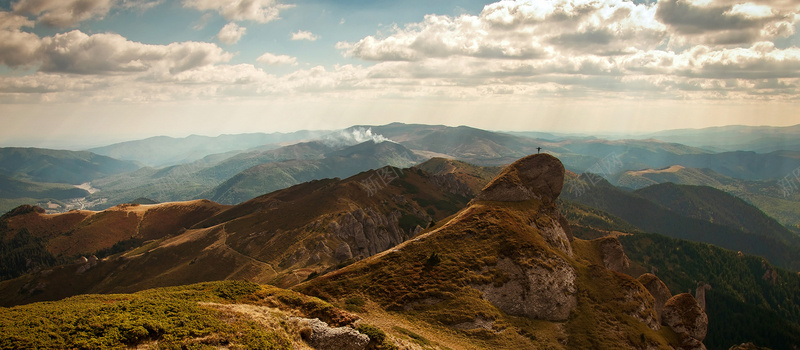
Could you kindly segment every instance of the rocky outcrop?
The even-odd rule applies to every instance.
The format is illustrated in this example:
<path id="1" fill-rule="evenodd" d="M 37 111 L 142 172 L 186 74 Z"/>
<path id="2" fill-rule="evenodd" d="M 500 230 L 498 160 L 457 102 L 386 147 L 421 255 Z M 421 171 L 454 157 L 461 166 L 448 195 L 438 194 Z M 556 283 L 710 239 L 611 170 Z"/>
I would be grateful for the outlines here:
<path id="1" fill-rule="evenodd" d="M 552 202 L 560 195 L 564 180 L 565 169 L 562 163 L 556 158 L 548 154 L 535 154 L 521 159 L 508 166 L 493 180 L 483 189 L 476 199 L 487 201 L 524 201 L 535 198 L 548 202 Z"/>
<path id="2" fill-rule="evenodd" d="M 334 258 L 338 261 L 343 261 L 349 259 L 353 257 L 350 247 L 348 244 L 343 242 L 339 246 L 335 251 L 334 254 Z"/>
<path id="3" fill-rule="evenodd" d="M 708 317 L 694 297 L 688 293 L 684 293 L 671 297 L 665 304 L 662 317 L 662 324 L 670 327 L 680 338 L 680 349 L 691 350 L 695 350 L 706 349 L 702 342 L 706 335 L 708 328 Z"/>
<path id="4" fill-rule="evenodd" d="M 604 266 L 610 270 L 621 273 L 630 266 L 630 261 L 625 253 L 622 245 L 619 240 L 613 237 L 604 237 L 596 240 L 598 247 L 599 247 Z"/>
<path id="5" fill-rule="evenodd" d="M 626 304 L 637 305 L 636 308 L 627 312 L 630 316 L 645 324 L 654 331 L 658 331 L 661 327 L 660 320 L 655 308 L 654 301 L 646 291 L 646 289 L 637 284 L 624 285 L 624 299 Z"/>
<path id="6" fill-rule="evenodd" d="M 550 218 L 547 214 L 560 216 L 560 213 L 556 212 L 557 213 L 544 213 L 530 224 L 532 226 L 538 229 L 540 234 L 551 247 L 558 249 L 564 252 L 569 256 L 573 256 L 573 250 L 570 241 L 571 241 L 570 236 L 567 232 L 568 226 L 565 229 L 560 220 Z"/>
<path id="7" fill-rule="evenodd" d="M 573 268 L 557 255 L 538 258 L 537 265 L 530 267 L 524 267 L 509 258 L 501 258 L 495 267 L 499 272 L 507 277 L 503 284 L 491 283 L 472 286 L 482 292 L 483 298 L 508 314 L 552 321 L 563 321 L 568 319 L 570 312 L 576 308 L 577 304 L 576 291 L 576 274 Z"/>
<path id="8" fill-rule="evenodd" d="M 704 282 L 698 282 L 696 291 L 695 298 L 703 311 L 707 310 L 706 309 L 706 296 L 705 298 L 706 290 L 707 290 L 713 289 L 711 285 Z"/>
<path id="9" fill-rule="evenodd" d="M 404 241 L 411 236 L 412 232 L 404 232 L 399 226 L 399 220 L 402 215 L 399 211 L 395 210 L 385 215 L 372 208 L 359 208 L 342 216 L 338 220 L 330 222 L 328 229 L 331 233 L 348 244 L 352 256 L 360 255 L 365 256 L 371 256 L 390 248 Z"/>
<path id="10" fill-rule="evenodd" d="M 432 175 L 431 179 L 433 183 L 449 192 L 460 196 L 469 198 L 474 196 L 475 192 L 469 187 L 469 185 L 460 180 L 455 174 L 451 173 L 436 175 Z"/>
<path id="11" fill-rule="evenodd" d="M 350 327 L 331 327 L 326 323 L 316 318 L 312 319 L 296 317 L 291 317 L 290 321 L 294 322 L 300 329 L 301 338 L 309 345 L 315 349 L 322 350 L 360 350 L 365 349 L 370 340 L 368 336 L 360 333 L 356 330 Z"/>
<path id="12" fill-rule="evenodd" d="M 638 278 L 638 280 L 649 292 L 653 297 L 655 301 L 654 307 L 657 314 L 658 319 L 661 320 L 663 312 L 664 306 L 666 303 L 672 296 L 671 292 L 667 286 L 656 276 L 649 273 L 645 273 Z"/>

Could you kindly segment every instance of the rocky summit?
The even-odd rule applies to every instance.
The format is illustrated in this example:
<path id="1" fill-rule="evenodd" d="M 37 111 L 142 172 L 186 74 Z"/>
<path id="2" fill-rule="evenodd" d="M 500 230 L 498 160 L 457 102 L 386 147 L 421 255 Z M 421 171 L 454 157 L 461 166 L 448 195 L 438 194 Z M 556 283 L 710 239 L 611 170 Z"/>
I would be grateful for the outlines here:
<path id="1" fill-rule="evenodd" d="M 558 159 L 548 154 L 536 154 L 521 159 L 506 168 L 492 181 L 486 186 L 478 196 L 477 200 L 496 201 L 523 201 L 535 198 L 546 201 L 553 201 L 560 195 L 564 181 L 565 168 Z"/>

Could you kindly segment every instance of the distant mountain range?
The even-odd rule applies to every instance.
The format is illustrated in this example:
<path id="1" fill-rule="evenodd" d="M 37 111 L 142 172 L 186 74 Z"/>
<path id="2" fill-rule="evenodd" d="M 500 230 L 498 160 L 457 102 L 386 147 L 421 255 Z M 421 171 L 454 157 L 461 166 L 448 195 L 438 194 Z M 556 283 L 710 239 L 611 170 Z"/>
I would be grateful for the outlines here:
<path id="1" fill-rule="evenodd" d="M 286 143 L 294 143 L 304 140 L 316 139 L 330 132 L 327 131 L 312 131 L 305 130 L 289 133 L 273 133 L 269 134 L 261 133 L 226 135 L 222 135 L 215 137 L 193 135 L 183 138 L 160 136 L 140 140 L 130 141 L 89 149 L 90 152 L 123 160 L 135 161 L 147 166 L 160 167 L 193 162 L 209 155 L 235 151 L 239 152 L 257 147 L 264 148 L 277 148 Z"/>
<path id="2" fill-rule="evenodd" d="M 800 191 L 795 191 L 792 182 L 788 182 L 782 186 L 777 180 L 761 181 L 750 181 L 738 179 L 720 174 L 710 169 L 689 168 L 677 165 L 659 169 L 646 169 L 635 171 L 628 171 L 609 176 L 609 181 L 623 188 L 638 189 L 660 183 L 672 183 L 686 185 L 708 186 L 725 191 L 754 205 L 784 225 L 800 231 Z M 788 181 L 796 181 L 800 186 L 800 180 L 794 180 L 793 175 L 789 175 Z"/>
<path id="3" fill-rule="evenodd" d="M 643 231 L 657 233 L 676 238 L 713 244 L 724 248 L 764 257 L 774 264 L 789 269 L 800 270 L 800 235 L 790 231 L 755 207 L 735 197 L 714 188 L 667 184 L 656 185 L 633 192 L 628 192 L 615 187 L 603 179 L 598 180 L 586 175 L 572 177 L 568 186 L 572 189 L 579 188 L 584 190 L 578 191 L 566 191 L 564 198 L 602 210 L 626 221 Z"/>
<path id="4" fill-rule="evenodd" d="M 52 183 L 81 184 L 103 177 L 133 171 L 140 167 L 130 161 L 123 161 L 85 151 L 70 151 L 28 148 L 10 148 L 0 148 L 0 175 L 38 182 Z"/>
<path id="5" fill-rule="evenodd" d="M 800 151 L 800 141 L 797 137 L 800 133 L 800 125 L 782 127 L 760 126 L 727 126 L 696 129 L 680 129 L 663 131 L 643 136 L 668 142 L 674 142 L 702 148 L 717 152 L 724 151 L 752 151 L 760 153 L 767 153 L 784 150 Z"/>

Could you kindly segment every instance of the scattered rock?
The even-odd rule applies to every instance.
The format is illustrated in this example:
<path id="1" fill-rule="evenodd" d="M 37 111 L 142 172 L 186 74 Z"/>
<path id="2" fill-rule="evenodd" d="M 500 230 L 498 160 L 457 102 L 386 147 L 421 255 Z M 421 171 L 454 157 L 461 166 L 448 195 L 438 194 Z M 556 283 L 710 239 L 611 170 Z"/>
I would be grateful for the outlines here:
<path id="1" fill-rule="evenodd" d="M 625 253 L 622 245 L 619 240 L 613 237 L 604 237 L 596 240 L 597 244 L 600 249 L 602 259 L 605 267 L 613 271 L 621 273 L 630 266 L 630 261 Z"/>
<path id="2" fill-rule="evenodd" d="M 353 257 L 350 247 L 347 243 L 342 242 L 337 248 L 334 253 L 334 258 L 338 261 L 343 261 L 349 259 Z"/>
<path id="3" fill-rule="evenodd" d="M 331 327 L 326 323 L 316 318 L 312 319 L 296 317 L 290 317 L 290 321 L 295 322 L 301 329 L 301 336 L 306 343 L 312 347 L 319 350 L 358 350 L 365 349 L 370 340 L 368 336 L 360 333 L 351 327 Z"/>
<path id="4" fill-rule="evenodd" d="M 662 323 L 670 328 L 681 337 L 681 349 L 706 349 L 702 342 L 706 335 L 708 328 L 708 317 L 694 297 L 688 293 L 683 293 L 672 297 L 666 302 L 663 310 Z"/>
<path id="5" fill-rule="evenodd" d="M 518 160 L 507 167 L 478 194 L 476 200 L 497 201 L 525 201 L 534 198 L 552 202 L 560 195 L 564 180 L 565 169 L 562 163 L 556 158 L 548 154 L 535 154 Z"/>
<path id="6" fill-rule="evenodd" d="M 482 329 L 491 330 L 494 324 L 495 320 L 487 319 L 482 317 L 478 317 L 474 319 L 474 320 L 453 325 L 451 327 L 461 330 L 469 330 Z"/>
<path id="7" fill-rule="evenodd" d="M 81 258 L 76 259 L 75 263 L 80 264 L 84 264 L 88 262 L 88 260 L 87 258 L 82 256 L 83 257 L 79 257 Z"/>
<path id="8" fill-rule="evenodd" d="M 654 307 L 657 314 L 658 319 L 661 320 L 664 306 L 668 300 L 672 297 L 672 295 L 668 287 L 656 276 L 649 273 L 645 273 L 638 278 L 638 280 L 650 293 L 653 297 L 655 301 Z"/>
<path id="9" fill-rule="evenodd" d="M 552 321 L 563 321 L 568 319 L 570 312 L 577 307 L 576 288 L 576 274 L 573 268 L 558 256 L 544 256 L 536 260 L 539 264 L 532 267 L 524 267 L 516 263 L 509 258 L 503 258 L 498 261 L 496 268 L 509 277 L 504 284 L 489 283 L 482 285 L 472 285 L 483 293 L 483 298 L 508 314 Z"/>

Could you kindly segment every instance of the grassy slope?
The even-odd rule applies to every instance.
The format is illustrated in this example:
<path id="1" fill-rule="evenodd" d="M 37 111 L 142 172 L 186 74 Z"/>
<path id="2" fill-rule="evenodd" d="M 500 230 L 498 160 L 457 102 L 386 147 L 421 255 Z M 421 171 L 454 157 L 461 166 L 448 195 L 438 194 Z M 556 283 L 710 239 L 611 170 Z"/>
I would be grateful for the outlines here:
<path id="1" fill-rule="evenodd" d="M 27 271 L 53 266 L 53 264 L 72 261 L 79 256 L 96 254 L 101 258 L 105 256 L 123 251 L 147 241 L 160 239 L 177 234 L 196 223 L 225 209 L 225 207 L 209 201 L 195 201 L 189 202 L 148 205 L 122 205 L 101 212 L 83 211 L 73 211 L 62 214 L 47 215 L 33 210 L 11 213 L 0 217 L 1 257 L 5 263 L 0 276 L 4 279 L 16 277 Z M 29 263 L 27 258 L 38 257 Z"/>
<path id="2" fill-rule="evenodd" d="M 0 348 L 117 348 L 135 346 L 145 346 L 170 349 L 224 347 L 234 349 L 309 349 L 301 338 L 301 327 L 291 321 L 290 316 L 319 318 L 333 325 L 353 323 L 355 317 L 320 300 L 278 288 L 237 281 L 226 281 L 148 290 L 132 294 L 84 295 L 53 302 L 32 304 L 10 308 L 0 308 Z"/>

